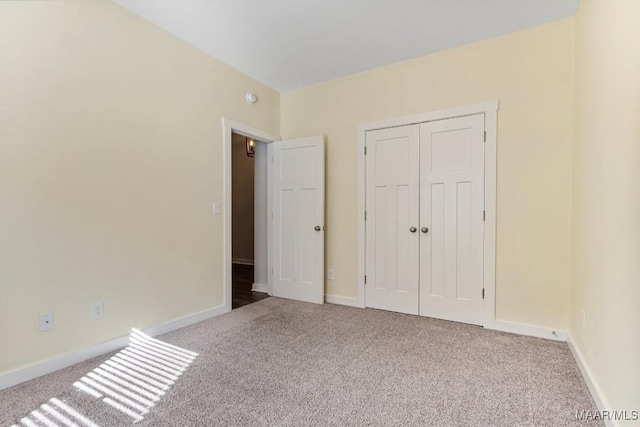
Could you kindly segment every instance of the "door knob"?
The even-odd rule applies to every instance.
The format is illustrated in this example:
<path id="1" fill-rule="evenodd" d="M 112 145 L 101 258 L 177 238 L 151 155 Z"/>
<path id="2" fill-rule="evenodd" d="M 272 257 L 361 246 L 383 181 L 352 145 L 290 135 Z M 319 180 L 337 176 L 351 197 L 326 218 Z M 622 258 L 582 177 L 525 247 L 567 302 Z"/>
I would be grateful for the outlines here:
<path id="1" fill-rule="evenodd" d="M 321 226 L 318 225 L 314 227 L 314 230 L 317 231 L 321 231 Z"/>
<path id="2" fill-rule="evenodd" d="M 415 233 L 417 230 L 417 228 L 415 227 L 410 227 L 410 231 L 411 233 Z"/>
<path id="3" fill-rule="evenodd" d="M 428 233 L 429 229 L 426 227 L 422 227 L 421 230 L 422 233 Z"/>

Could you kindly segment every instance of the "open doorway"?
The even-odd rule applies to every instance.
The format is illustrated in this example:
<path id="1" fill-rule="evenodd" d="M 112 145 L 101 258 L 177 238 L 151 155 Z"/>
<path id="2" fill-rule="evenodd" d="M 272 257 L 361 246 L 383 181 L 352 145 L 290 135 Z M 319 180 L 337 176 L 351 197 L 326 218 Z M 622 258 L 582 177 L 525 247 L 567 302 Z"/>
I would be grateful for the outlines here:
<path id="1" fill-rule="evenodd" d="M 231 213 L 232 243 L 231 247 L 232 265 L 232 310 L 268 297 L 267 290 L 267 229 L 268 225 L 267 208 L 267 143 L 233 132 L 232 136 L 231 151 L 231 182 L 232 206 Z"/>

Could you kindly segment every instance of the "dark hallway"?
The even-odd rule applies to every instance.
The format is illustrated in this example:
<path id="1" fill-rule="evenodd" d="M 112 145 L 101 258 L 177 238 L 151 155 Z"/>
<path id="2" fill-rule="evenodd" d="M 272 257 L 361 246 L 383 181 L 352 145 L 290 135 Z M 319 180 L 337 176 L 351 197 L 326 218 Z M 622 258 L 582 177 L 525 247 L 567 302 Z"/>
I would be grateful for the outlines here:
<path id="1" fill-rule="evenodd" d="M 251 265 L 237 264 L 233 264 L 232 277 L 232 310 L 269 297 L 269 295 L 265 293 L 252 291 L 252 287 L 254 280 L 254 267 Z"/>

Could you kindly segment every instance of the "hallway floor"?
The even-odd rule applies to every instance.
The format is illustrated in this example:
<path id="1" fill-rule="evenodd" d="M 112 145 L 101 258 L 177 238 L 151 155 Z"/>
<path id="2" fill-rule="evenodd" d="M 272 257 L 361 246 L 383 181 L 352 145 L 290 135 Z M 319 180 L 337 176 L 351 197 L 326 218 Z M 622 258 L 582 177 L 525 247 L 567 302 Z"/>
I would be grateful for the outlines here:
<path id="1" fill-rule="evenodd" d="M 254 267 L 250 265 L 236 264 L 232 264 L 232 310 L 261 300 L 269 297 L 269 295 L 265 293 L 251 291 L 254 280 Z"/>

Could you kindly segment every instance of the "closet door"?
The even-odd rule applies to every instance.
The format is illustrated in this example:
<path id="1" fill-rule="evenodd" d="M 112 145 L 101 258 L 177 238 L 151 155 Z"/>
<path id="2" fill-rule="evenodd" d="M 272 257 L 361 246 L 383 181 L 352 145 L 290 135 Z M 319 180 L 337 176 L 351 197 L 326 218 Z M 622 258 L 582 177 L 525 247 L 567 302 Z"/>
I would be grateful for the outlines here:
<path id="1" fill-rule="evenodd" d="M 419 297 L 418 293 L 419 271 L 419 160 L 419 124 L 367 132 L 366 137 L 366 268 L 365 300 L 368 307 L 418 315 Z"/>
<path id="2" fill-rule="evenodd" d="M 480 325 L 482 324 L 483 281 L 484 195 L 484 114 L 430 122 L 420 124 L 420 315 Z"/>

